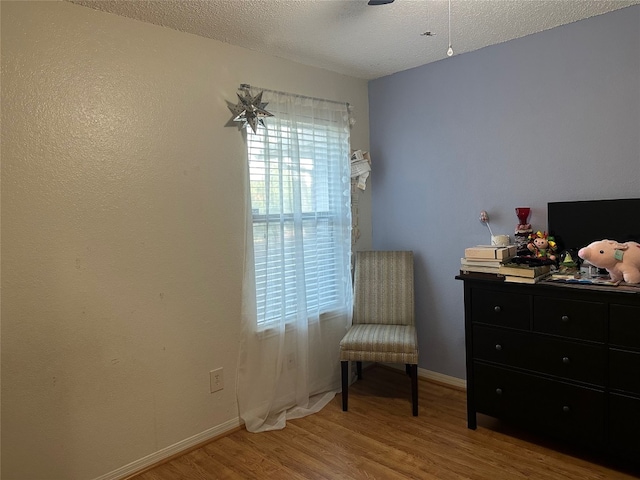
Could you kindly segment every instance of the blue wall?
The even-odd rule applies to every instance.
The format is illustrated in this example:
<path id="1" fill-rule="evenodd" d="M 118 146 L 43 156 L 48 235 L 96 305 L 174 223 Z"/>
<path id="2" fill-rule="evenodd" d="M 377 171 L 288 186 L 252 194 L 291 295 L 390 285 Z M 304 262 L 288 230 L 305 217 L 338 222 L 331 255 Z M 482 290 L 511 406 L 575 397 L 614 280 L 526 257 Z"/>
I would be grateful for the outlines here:
<path id="1" fill-rule="evenodd" d="M 493 232 L 513 234 L 516 221 L 515 206 L 531 206 L 533 229 L 546 229 L 546 202 L 640 196 L 640 6 L 634 6 L 371 81 L 369 85 L 371 154 L 373 159 L 372 186 L 373 248 L 378 249 L 412 249 L 416 256 L 416 295 L 421 368 L 464 379 L 463 285 L 455 279 L 465 247 L 489 242 L 489 230 L 478 221 L 481 209 L 489 212 Z"/>

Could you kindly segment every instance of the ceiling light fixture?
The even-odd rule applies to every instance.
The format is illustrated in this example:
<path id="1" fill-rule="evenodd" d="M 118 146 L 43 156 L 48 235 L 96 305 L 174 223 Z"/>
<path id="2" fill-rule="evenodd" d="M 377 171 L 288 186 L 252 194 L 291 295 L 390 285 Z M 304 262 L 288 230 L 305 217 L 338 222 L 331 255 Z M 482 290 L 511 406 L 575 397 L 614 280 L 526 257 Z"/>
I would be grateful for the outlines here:
<path id="1" fill-rule="evenodd" d="M 447 54 L 450 57 L 454 55 L 454 51 L 452 47 L 451 40 L 451 0 L 449 0 L 448 5 L 448 34 L 449 40 Z"/>
<path id="2" fill-rule="evenodd" d="M 430 30 L 428 30 L 420 34 L 421 36 L 432 37 L 436 35 L 436 33 Z M 425 16 L 428 20 L 429 18 L 429 17 L 427 9 L 427 5 L 425 3 Z"/>

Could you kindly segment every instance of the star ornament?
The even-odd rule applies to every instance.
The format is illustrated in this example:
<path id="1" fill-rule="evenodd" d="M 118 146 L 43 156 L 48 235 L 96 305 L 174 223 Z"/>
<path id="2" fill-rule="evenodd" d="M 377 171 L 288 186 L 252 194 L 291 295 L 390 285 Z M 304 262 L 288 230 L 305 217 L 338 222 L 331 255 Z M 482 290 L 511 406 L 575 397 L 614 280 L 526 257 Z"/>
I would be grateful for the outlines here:
<path id="1" fill-rule="evenodd" d="M 254 96 L 251 95 L 248 90 L 244 90 L 243 95 L 237 93 L 239 102 L 235 105 L 228 102 L 228 108 L 232 111 L 233 117 L 229 123 L 234 122 L 241 122 L 240 128 L 246 128 L 247 124 L 250 126 L 255 134 L 258 124 L 266 127 L 262 118 L 273 116 L 273 114 L 264 109 L 268 103 L 262 102 L 262 97 L 263 91 Z"/>

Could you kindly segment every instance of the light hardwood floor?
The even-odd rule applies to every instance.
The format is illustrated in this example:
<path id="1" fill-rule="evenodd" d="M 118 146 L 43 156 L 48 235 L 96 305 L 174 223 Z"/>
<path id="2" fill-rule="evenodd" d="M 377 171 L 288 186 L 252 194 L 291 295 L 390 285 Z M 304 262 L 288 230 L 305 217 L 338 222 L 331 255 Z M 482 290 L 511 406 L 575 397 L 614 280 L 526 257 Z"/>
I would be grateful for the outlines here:
<path id="1" fill-rule="evenodd" d="M 404 479 L 445 480 L 449 479 L 500 480 L 530 479 L 541 480 L 621 480 L 639 478 L 640 468 L 606 463 L 603 459 L 589 456 L 584 452 L 570 450 L 504 425 L 490 417 L 479 416 L 477 431 L 467 429 L 465 392 L 420 379 L 419 386 L 420 405 L 418 418 L 411 415 L 409 379 L 402 373 L 383 367 L 377 366 L 364 371 L 364 378 L 349 389 L 349 412 L 342 412 L 340 394 L 318 414 L 290 421 L 284 430 L 255 434 L 241 429 L 171 461 L 131 478 L 136 480 L 283 479 Z"/>

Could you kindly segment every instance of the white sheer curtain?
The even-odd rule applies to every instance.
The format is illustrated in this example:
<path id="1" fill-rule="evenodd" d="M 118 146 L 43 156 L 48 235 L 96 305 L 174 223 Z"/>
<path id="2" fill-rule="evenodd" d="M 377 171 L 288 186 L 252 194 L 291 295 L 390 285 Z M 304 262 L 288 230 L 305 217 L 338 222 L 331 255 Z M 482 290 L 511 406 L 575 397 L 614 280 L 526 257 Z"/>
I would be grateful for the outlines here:
<path id="1" fill-rule="evenodd" d="M 340 389 L 339 343 L 351 321 L 352 303 L 352 287 L 350 271 L 350 238 L 351 218 L 350 203 L 349 126 L 347 105 L 265 90 L 262 99 L 273 116 L 265 119 L 266 128 L 260 127 L 255 134 L 247 128 L 248 176 L 246 214 L 247 224 L 242 324 L 237 385 L 237 392 L 240 415 L 249 431 L 254 432 L 285 428 L 286 420 L 317 412 L 329 402 Z"/>

